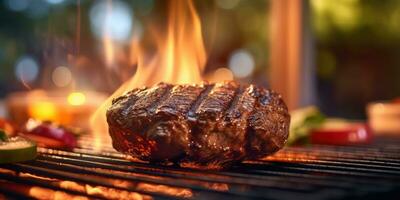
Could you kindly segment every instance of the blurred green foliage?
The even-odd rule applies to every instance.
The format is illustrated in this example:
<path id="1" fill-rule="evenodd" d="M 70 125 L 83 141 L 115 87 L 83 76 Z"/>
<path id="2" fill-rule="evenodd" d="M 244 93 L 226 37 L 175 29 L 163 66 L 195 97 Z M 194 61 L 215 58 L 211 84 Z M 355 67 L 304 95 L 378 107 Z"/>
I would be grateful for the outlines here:
<path id="1" fill-rule="evenodd" d="M 316 62 L 318 78 L 318 93 L 319 103 L 324 113 L 335 116 L 355 118 L 365 118 L 365 106 L 369 101 L 386 100 L 400 96 L 400 1 L 394 0 L 377 1 L 373 0 L 311 0 L 312 16 L 312 21 L 315 37 L 316 51 Z"/>
<path id="2" fill-rule="evenodd" d="M 400 1 L 396 0 L 387 0 L 383 1 L 369 0 L 341 0 L 329 1 L 311 0 L 313 20 L 313 26 L 317 35 L 318 42 L 327 43 L 349 42 L 354 45 L 358 44 L 361 45 L 366 44 L 394 45 L 400 43 Z"/>

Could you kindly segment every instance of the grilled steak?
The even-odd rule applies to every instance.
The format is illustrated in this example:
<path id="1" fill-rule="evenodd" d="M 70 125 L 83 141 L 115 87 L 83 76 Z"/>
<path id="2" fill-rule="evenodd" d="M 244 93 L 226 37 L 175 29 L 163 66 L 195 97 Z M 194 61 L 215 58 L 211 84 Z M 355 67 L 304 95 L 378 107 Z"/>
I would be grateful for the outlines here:
<path id="1" fill-rule="evenodd" d="M 109 126 L 109 130 L 115 149 L 145 161 L 158 162 L 163 162 L 167 161 L 177 163 L 184 166 L 203 167 L 223 167 L 238 161 L 263 157 L 273 153 L 282 148 L 287 139 L 290 118 L 287 108 L 280 95 L 272 91 L 252 85 L 241 85 L 232 81 L 223 83 L 194 85 L 175 85 L 164 83 L 160 83 L 153 87 L 135 89 L 113 100 L 112 105 L 107 112 L 107 119 Z"/>

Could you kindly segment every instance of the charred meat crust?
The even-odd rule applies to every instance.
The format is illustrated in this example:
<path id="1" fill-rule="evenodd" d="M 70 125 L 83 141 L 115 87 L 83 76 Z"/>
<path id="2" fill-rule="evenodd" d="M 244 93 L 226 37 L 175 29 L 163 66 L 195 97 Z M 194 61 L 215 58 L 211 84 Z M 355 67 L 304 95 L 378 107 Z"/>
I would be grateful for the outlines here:
<path id="1" fill-rule="evenodd" d="M 287 139 L 290 119 L 287 108 L 280 95 L 272 91 L 252 85 L 242 85 L 232 81 L 213 84 L 189 85 L 173 85 L 159 82 L 155 87 L 135 89 L 113 100 L 113 105 L 107 110 L 107 121 L 114 148 L 119 151 L 146 161 L 157 162 L 171 161 L 183 165 L 189 163 L 199 166 L 226 166 L 237 161 L 258 158 L 271 154 L 283 147 Z"/>
<path id="2" fill-rule="evenodd" d="M 275 92 L 261 88 L 257 88 L 255 92 L 257 99 L 253 110 L 248 119 L 249 126 L 248 127 L 247 145 L 246 146 L 247 158 L 251 159 L 263 157 L 277 151 L 283 147 L 288 137 L 290 117 L 287 108 L 280 95 Z"/>

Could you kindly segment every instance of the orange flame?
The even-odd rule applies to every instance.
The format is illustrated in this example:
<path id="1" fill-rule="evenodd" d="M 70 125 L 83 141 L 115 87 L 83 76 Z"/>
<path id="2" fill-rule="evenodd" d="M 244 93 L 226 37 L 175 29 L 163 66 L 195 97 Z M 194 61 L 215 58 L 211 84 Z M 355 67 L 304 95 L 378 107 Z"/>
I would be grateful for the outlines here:
<path id="1" fill-rule="evenodd" d="M 132 38 L 131 47 L 131 62 L 137 62 L 138 67 L 134 76 L 115 91 L 97 111 L 93 115 L 91 119 L 91 125 L 93 133 L 97 135 L 95 143 L 96 149 L 100 149 L 103 143 L 109 141 L 104 141 L 104 134 L 108 132 L 108 128 L 105 115 L 107 109 L 111 104 L 112 99 L 133 88 L 153 85 L 159 82 L 165 82 L 178 84 L 187 83 L 198 83 L 202 81 L 202 73 L 206 60 L 206 54 L 203 42 L 202 35 L 201 24 L 193 3 L 192 1 L 182 0 L 173 0 L 169 2 L 169 11 L 166 35 L 156 35 L 154 41 L 156 42 L 157 52 L 150 60 L 146 60 L 147 56 L 139 44 L 139 39 L 135 37 Z M 113 47 L 108 38 L 104 38 L 105 51 L 107 64 L 113 63 L 114 56 L 108 54 L 113 54 Z M 155 33 L 160 33 L 160 30 Z"/>

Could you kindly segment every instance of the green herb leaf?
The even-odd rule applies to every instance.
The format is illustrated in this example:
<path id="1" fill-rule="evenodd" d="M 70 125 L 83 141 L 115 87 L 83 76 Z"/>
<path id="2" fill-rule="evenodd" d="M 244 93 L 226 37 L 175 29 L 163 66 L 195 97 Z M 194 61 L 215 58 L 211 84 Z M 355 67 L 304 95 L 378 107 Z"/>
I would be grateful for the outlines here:
<path id="1" fill-rule="evenodd" d="M 291 122 L 289 139 L 288 140 L 288 145 L 301 144 L 307 144 L 311 141 L 309 141 L 311 130 L 320 127 L 324 122 L 326 118 L 325 115 L 322 114 L 317 107 L 311 106 L 312 107 L 308 107 L 296 110 L 293 112 L 291 112 L 292 122 Z"/>

